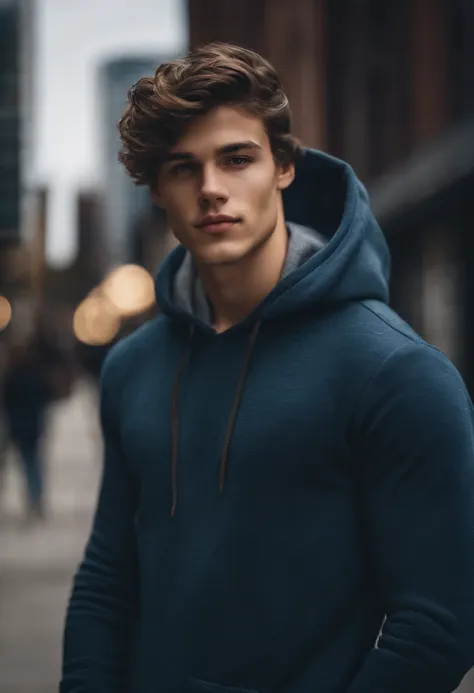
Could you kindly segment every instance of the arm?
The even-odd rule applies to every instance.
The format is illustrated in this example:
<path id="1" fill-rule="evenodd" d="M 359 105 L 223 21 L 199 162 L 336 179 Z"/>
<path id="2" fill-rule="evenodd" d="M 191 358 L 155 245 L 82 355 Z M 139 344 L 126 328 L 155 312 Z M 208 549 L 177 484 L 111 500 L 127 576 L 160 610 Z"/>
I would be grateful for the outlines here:
<path id="1" fill-rule="evenodd" d="M 118 439 L 117 422 L 112 407 L 117 403 L 109 393 L 109 370 L 107 361 L 102 378 L 101 417 L 105 449 L 104 467 L 98 503 L 92 530 L 83 561 L 76 575 L 67 614 L 64 639 L 62 682 L 60 688 L 60 693 L 124 693 L 128 692 L 127 683 L 130 633 L 137 603 L 137 561 L 134 530 L 134 495 L 132 482 L 122 458 Z"/>
<path id="2" fill-rule="evenodd" d="M 358 410 L 355 439 L 363 470 L 363 508 L 369 555 L 372 559 L 376 585 L 387 617 L 378 644 L 370 653 L 347 693 L 451 693 L 474 662 L 474 455 L 472 407 L 460 376 L 444 355 L 422 343 L 414 343 L 400 349 L 387 359 L 368 387 Z"/>

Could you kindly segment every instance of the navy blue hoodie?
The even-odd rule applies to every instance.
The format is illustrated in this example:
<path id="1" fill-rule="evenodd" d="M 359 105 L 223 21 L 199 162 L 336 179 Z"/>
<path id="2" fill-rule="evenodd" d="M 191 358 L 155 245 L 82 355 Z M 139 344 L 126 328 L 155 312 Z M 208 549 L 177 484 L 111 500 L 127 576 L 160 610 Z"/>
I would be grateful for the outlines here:
<path id="1" fill-rule="evenodd" d="M 75 580 L 66 622 L 62 693 L 405 693 L 451 693 L 474 661 L 474 462 L 472 406 L 459 374 L 444 355 L 424 342 L 387 306 L 389 258 L 384 238 L 371 213 L 365 191 L 348 165 L 319 153 L 306 151 L 284 201 L 286 218 L 326 241 L 293 267 L 247 319 L 219 335 L 177 296 L 177 276 L 187 257 L 182 246 L 173 251 L 162 266 L 155 285 L 162 314 L 119 344 L 107 359 L 102 378 L 102 417 L 106 462 L 92 534 Z"/>

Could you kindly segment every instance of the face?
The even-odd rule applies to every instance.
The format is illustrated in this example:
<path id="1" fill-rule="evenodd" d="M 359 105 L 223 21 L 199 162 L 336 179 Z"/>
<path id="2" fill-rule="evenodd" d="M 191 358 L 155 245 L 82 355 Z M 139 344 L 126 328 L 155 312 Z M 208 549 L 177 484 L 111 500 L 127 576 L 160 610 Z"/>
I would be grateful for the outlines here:
<path id="1" fill-rule="evenodd" d="M 208 265 L 228 264 L 238 262 L 268 241 L 276 230 L 285 228 L 281 198 L 281 191 L 290 185 L 294 177 L 293 165 L 285 168 L 276 164 L 271 149 L 269 139 L 261 119 L 230 107 L 218 107 L 191 124 L 161 167 L 153 195 L 155 200 L 166 212 L 171 227 L 176 237 L 191 253 L 198 263 Z"/>

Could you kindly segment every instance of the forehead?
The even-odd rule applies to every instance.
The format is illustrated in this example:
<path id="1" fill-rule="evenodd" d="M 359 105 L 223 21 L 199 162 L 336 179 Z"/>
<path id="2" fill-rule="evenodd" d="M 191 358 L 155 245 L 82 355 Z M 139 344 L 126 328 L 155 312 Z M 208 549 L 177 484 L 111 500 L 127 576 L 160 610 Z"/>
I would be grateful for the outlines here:
<path id="1" fill-rule="evenodd" d="M 171 153 L 188 152 L 198 157 L 211 153 L 227 145 L 237 142 L 251 141 L 263 148 L 270 148 L 269 140 L 262 120 L 258 117 L 231 107 L 223 106 L 215 109 L 191 123 L 181 138 L 172 149 Z"/>

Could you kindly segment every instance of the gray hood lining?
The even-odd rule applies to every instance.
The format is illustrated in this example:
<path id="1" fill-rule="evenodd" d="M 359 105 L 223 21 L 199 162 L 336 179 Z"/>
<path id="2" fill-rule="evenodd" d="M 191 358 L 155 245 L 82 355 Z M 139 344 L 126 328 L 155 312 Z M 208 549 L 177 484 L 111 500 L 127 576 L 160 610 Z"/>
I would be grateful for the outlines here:
<path id="1" fill-rule="evenodd" d="M 173 289 L 173 300 L 176 306 L 183 311 L 193 316 L 201 322 L 209 326 L 212 324 L 212 310 L 190 253 L 186 252 L 184 259 L 176 274 Z M 288 221 L 287 226 L 289 237 L 288 249 L 282 273 L 281 280 L 300 267 L 328 242 L 326 238 L 314 230 Z"/>

